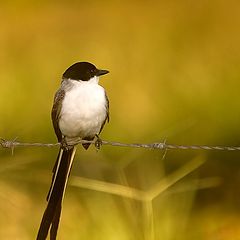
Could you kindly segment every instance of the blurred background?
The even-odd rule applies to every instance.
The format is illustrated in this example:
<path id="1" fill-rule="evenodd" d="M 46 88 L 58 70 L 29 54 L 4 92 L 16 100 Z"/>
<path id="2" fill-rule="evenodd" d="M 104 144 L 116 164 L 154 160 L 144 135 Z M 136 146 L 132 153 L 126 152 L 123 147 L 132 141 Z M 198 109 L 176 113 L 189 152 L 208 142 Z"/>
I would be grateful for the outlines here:
<path id="1" fill-rule="evenodd" d="M 54 143 L 56 139 L 51 122 L 50 113 L 54 94 L 60 84 L 62 72 L 72 64 L 78 61 L 90 61 L 100 68 L 108 69 L 111 73 L 101 78 L 101 84 L 107 91 L 110 101 L 110 123 L 106 125 L 101 135 L 102 139 L 131 143 L 146 143 L 166 141 L 170 144 L 240 146 L 240 103 L 239 99 L 240 77 L 240 2 L 235 0 L 191 1 L 70 1 L 26 1 L 13 0 L 0 2 L 0 137 L 25 142 Z M 86 152 L 79 146 L 70 181 L 64 201 L 62 219 L 60 225 L 58 239 L 114 239 L 118 240 L 139 239 L 185 240 L 190 239 L 240 239 L 239 191 L 240 177 L 240 152 L 228 151 L 210 151 L 170 150 L 166 152 L 158 150 L 125 148 L 103 146 L 99 152 L 93 146 Z M 58 150 L 57 148 L 46 148 L 21 147 L 14 149 L 13 156 L 10 149 L 0 149 L 0 239 L 35 239 L 46 204 L 45 198 L 51 181 L 51 172 Z M 150 201 L 135 200 L 132 196 L 125 197 L 121 185 L 148 193 L 155 185 L 160 192 Z M 108 183 L 112 183 L 119 195 L 108 194 Z M 94 190 L 96 184 L 102 184 L 102 192 Z M 169 176 L 175 179 L 176 184 L 169 184 Z M 188 166 L 193 162 L 197 163 L 194 168 Z"/>

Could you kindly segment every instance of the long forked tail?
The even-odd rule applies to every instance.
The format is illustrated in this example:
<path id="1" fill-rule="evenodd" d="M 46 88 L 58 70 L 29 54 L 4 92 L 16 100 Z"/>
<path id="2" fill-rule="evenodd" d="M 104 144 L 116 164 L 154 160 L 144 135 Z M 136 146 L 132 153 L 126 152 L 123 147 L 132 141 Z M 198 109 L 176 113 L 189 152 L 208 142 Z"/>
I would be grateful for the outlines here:
<path id="1" fill-rule="evenodd" d="M 57 232 L 61 214 L 62 203 L 68 179 L 71 169 L 74 157 L 76 151 L 76 147 L 74 147 L 70 149 L 64 149 L 60 148 L 59 152 L 53 171 L 52 183 L 47 197 L 48 204 L 44 213 L 42 219 L 38 233 L 37 240 L 45 240 L 47 237 L 50 228 L 51 228 L 50 233 L 50 240 L 56 240 Z"/>

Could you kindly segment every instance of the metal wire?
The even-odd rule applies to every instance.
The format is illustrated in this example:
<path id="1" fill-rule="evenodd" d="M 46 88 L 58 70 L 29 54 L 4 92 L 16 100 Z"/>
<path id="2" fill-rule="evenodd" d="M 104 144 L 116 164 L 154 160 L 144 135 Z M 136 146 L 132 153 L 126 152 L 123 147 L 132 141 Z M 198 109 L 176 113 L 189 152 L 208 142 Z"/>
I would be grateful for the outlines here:
<path id="1" fill-rule="evenodd" d="M 232 151 L 238 151 L 240 150 L 240 146 L 218 146 L 196 145 L 183 145 L 167 144 L 166 142 L 152 143 L 148 144 L 142 143 L 124 143 L 112 141 L 102 140 L 101 140 L 101 145 L 108 145 L 118 147 L 122 147 L 143 148 L 155 149 L 164 150 L 178 149 L 183 150 L 211 150 Z M 30 143 L 20 142 L 16 141 L 16 137 L 14 140 L 8 140 L 1 138 L 0 139 L 0 146 L 4 148 L 9 148 L 13 150 L 16 147 L 54 147 L 62 145 L 59 143 Z M 84 143 L 99 144 L 99 141 L 99 140 L 87 141 L 88 140 L 79 140 L 73 143 L 75 145 Z"/>

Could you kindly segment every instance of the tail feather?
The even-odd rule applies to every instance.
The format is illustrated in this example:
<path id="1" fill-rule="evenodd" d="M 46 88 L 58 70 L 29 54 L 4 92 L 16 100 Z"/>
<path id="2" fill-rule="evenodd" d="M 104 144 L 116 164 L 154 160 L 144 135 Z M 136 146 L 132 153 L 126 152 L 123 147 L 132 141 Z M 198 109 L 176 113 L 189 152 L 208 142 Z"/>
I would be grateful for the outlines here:
<path id="1" fill-rule="evenodd" d="M 54 183 L 56 179 L 58 168 L 59 170 L 59 165 L 61 161 L 63 153 L 64 150 L 61 148 L 60 147 L 58 154 L 58 155 L 53 168 L 52 171 L 52 178 L 50 187 L 47 195 L 46 199 L 48 202 L 53 189 Z"/>
<path id="2" fill-rule="evenodd" d="M 75 153 L 76 149 L 75 147 L 70 149 L 60 149 L 57 160 L 54 167 L 53 171 L 52 184 L 49 191 L 47 198 L 48 203 L 41 222 L 37 237 L 37 240 L 45 240 L 47 237 L 50 228 L 51 226 L 50 237 L 51 240 L 56 240 L 57 231 L 61 214 L 62 202 L 67 182 L 70 172 L 73 160 Z"/>
<path id="3" fill-rule="evenodd" d="M 50 231 L 50 240 L 55 240 L 57 235 L 58 228 L 60 220 L 62 206 L 61 205 L 62 200 L 63 199 L 59 200 L 57 204 L 58 204 L 52 223 Z"/>

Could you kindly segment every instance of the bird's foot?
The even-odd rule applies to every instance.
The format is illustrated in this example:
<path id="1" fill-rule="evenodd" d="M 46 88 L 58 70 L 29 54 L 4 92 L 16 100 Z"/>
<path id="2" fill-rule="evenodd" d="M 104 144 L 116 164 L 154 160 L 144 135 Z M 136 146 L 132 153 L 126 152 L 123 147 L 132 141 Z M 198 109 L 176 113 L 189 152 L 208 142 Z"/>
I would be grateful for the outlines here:
<path id="1" fill-rule="evenodd" d="M 65 138 L 62 138 L 61 143 L 61 145 L 60 145 L 62 149 L 68 150 L 72 148 L 72 146 L 68 144 Z"/>
<path id="2" fill-rule="evenodd" d="M 95 142 L 95 146 L 98 151 L 102 145 L 102 141 L 100 137 L 99 138 L 98 134 L 96 134 L 96 138 L 97 138 Z"/>

